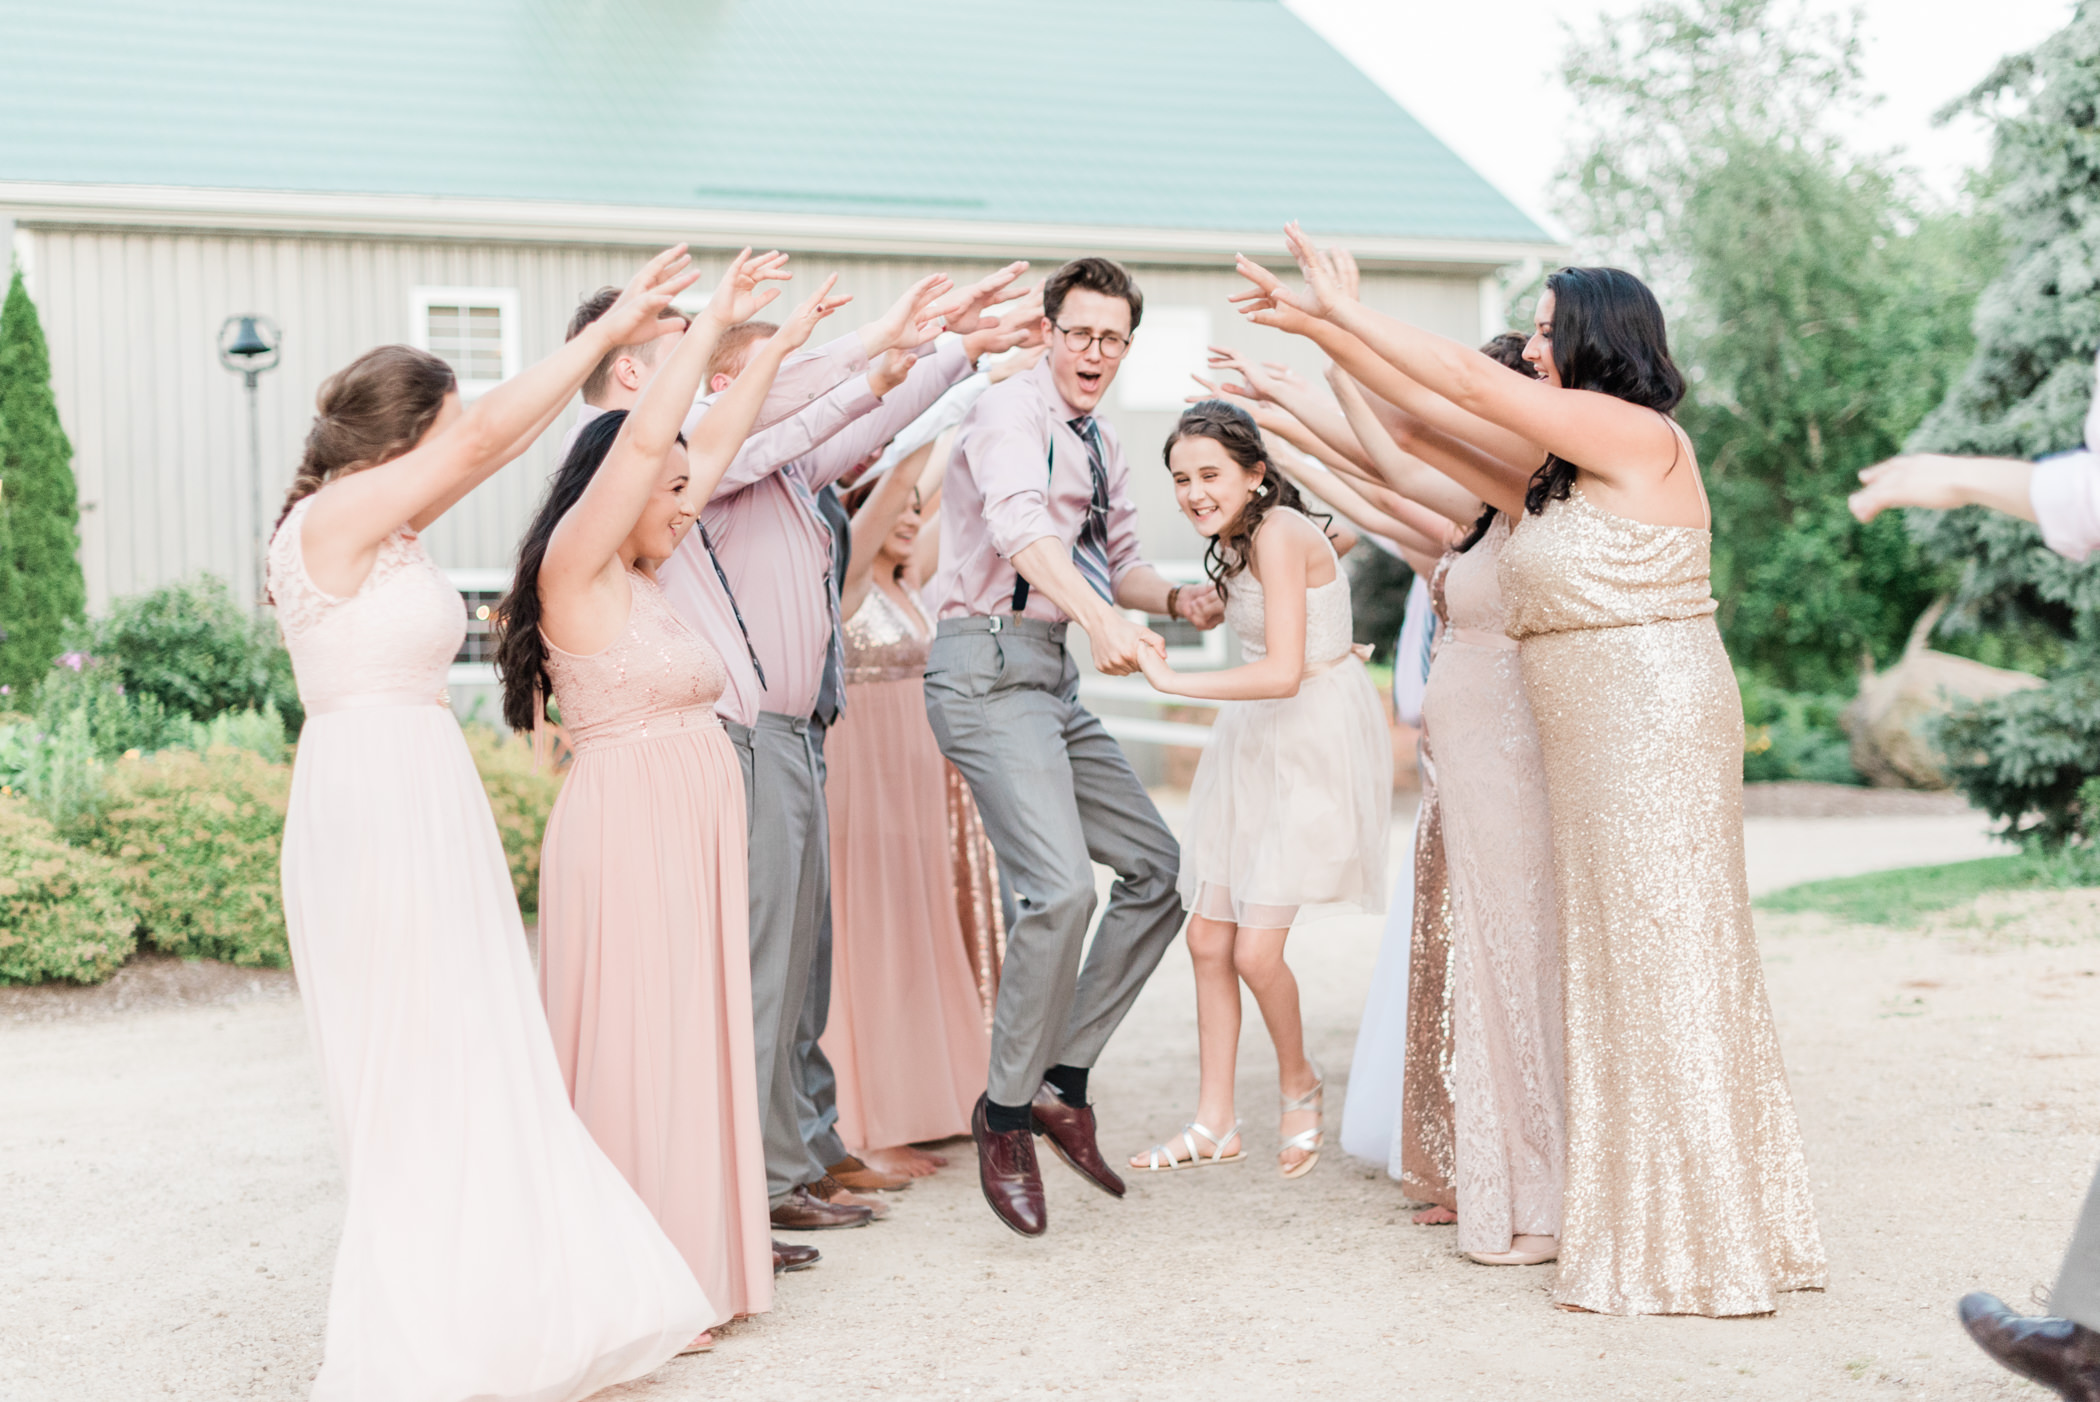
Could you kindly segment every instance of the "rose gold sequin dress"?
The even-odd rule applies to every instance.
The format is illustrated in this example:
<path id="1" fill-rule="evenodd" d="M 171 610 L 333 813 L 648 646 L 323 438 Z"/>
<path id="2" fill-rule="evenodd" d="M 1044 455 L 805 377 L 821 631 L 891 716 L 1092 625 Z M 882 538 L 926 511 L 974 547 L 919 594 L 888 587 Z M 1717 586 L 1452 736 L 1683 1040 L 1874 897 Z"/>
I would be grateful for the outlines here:
<path id="1" fill-rule="evenodd" d="M 466 626 L 461 598 L 405 525 L 388 538 L 353 596 L 326 595 L 306 575 L 302 535 L 314 497 L 296 504 L 268 548 L 268 578 L 307 714 L 296 757 L 282 849 L 284 904 L 299 990 L 342 1163 L 346 1202 L 327 1310 L 325 1356 L 311 1391 L 315 1402 L 568 1402 L 656 1369 L 714 1317 L 691 1271 L 570 1107 L 539 1002 L 509 869 L 480 778 L 441 690 Z"/>
<path id="2" fill-rule="evenodd" d="M 1408 970 L 1405 1050 L 1401 1112 L 1395 1126 L 1393 1160 L 1402 1189 L 1414 1199 L 1456 1209 L 1451 1000 L 1452 910 L 1449 893 L 1438 767 L 1426 715 L 1417 755 L 1421 794 L 1414 837 L 1413 923 Z M 1447 574 L 1459 556 L 1448 550 L 1439 560 L 1430 580 L 1430 598 L 1439 623 L 1430 672 L 1433 679 L 1449 624 L 1444 589 Z"/>
<path id="3" fill-rule="evenodd" d="M 1708 530 L 1637 523 L 1594 506 L 1579 489 L 1516 524 L 1501 559 L 1501 581 L 1545 760 L 1563 937 L 1568 1109 L 1568 1176 L 1555 1301 L 1598 1312 L 1739 1315 L 1773 1311 L 1779 1291 L 1821 1287 L 1827 1274 L 1795 1115 L 1773 1025 L 1751 919 L 1744 862 L 1741 773 L 1742 720 L 1738 688 L 1712 616 Z"/>
<path id="4" fill-rule="evenodd" d="M 558 1058 L 583 1122 L 656 1216 L 716 1306 L 710 1324 L 771 1307 L 773 1270 L 757 1091 L 749 968 L 746 810 L 739 762 L 713 709 L 727 676 L 715 651 L 676 616 L 652 579 L 632 572 L 628 623 L 608 648 L 581 656 L 547 645 L 547 668 L 575 756 L 546 829 L 541 869 L 541 986 Z"/>
<path id="5" fill-rule="evenodd" d="M 828 1023 L 820 1044 L 837 1077 L 838 1132 L 849 1148 L 882 1148 L 967 1134 L 971 1108 L 985 1085 L 990 1045 L 977 973 L 959 913 L 948 769 L 926 717 L 923 681 L 932 628 L 913 600 L 901 604 L 873 586 L 844 627 L 847 702 L 827 739 L 826 794 L 832 855 L 832 999 Z M 997 915 L 996 881 L 989 890 L 989 911 Z"/>
<path id="6" fill-rule="evenodd" d="M 1423 725 L 1435 735 L 1453 950 L 1451 960 L 1452 1088 L 1458 1249 L 1487 1254 L 1508 1251 L 1513 1234 L 1559 1235 L 1566 1150 L 1560 954 L 1549 814 L 1538 732 L 1525 691 L 1516 644 L 1508 637 L 1497 565 L 1510 533 L 1507 515 L 1498 515 L 1483 538 L 1444 571 L 1443 590 L 1447 620 L 1423 699 Z"/>

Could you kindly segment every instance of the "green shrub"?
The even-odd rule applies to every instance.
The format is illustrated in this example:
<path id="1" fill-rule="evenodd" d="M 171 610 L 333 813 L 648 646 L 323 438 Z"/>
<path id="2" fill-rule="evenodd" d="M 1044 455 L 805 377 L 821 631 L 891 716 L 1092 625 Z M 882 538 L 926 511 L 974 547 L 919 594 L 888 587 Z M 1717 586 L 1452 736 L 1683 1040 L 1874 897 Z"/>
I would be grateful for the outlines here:
<path id="1" fill-rule="evenodd" d="M 519 734 L 480 724 L 469 724 L 462 729 L 484 785 L 507 858 L 520 908 L 527 919 L 536 917 L 541 844 L 548 817 L 561 788 L 561 777 L 548 774 L 534 765 L 530 742 Z"/>
<path id="2" fill-rule="evenodd" d="M 100 855 L 63 843 L 55 829 L 20 797 L 0 796 L 0 983 L 15 984 L 62 980 L 93 984 L 108 978 L 134 950 L 136 920 L 115 864 Z"/>
<path id="3" fill-rule="evenodd" d="M 114 664 L 71 651 L 60 658 L 34 692 L 35 714 L 39 730 L 48 735 L 65 731 L 80 715 L 95 755 L 108 761 L 131 751 L 147 753 L 181 743 L 187 732 L 188 717 L 178 714 L 171 715 L 156 697 L 127 691 Z"/>
<path id="4" fill-rule="evenodd" d="M 95 662 L 94 668 L 59 665 L 39 685 L 40 697 L 45 688 L 70 685 L 61 673 L 109 670 L 122 694 L 140 704 L 151 701 L 167 714 L 207 723 L 223 712 L 275 708 L 292 736 L 303 719 L 288 655 L 279 643 L 273 624 L 256 618 L 237 605 L 222 579 L 202 573 L 189 580 L 116 601 L 108 616 L 79 626 L 71 636 L 73 651 L 60 661 L 70 665 L 75 654 Z M 125 748 L 151 749 L 155 746 L 136 743 Z"/>
<path id="5" fill-rule="evenodd" d="M 77 710 L 62 719 L 55 729 L 34 728 L 20 747 L 13 785 L 36 806 L 41 816 L 68 835 L 95 821 L 104 797 L 104 764 L 94 748 L 85 711 Z"/>
<path id="6" fill-rule="evenodd" d="M 279 871 L 282 827 L 289 796 L 291 770 L 244 749 L 218 748 L 205 753 L 169 749 L 150 757 L 127 757 L 108 768 L 103 811 L 81 840 L 119 863 L 147 942 L 165 952 L 247 965 L 287 966 L 289 962 Z"/>
<path id="7" fill-rule="evenodd" d="M 1745 717 L 1744 776 L 1745 781 L 1798 780 L 1851 784 L 1862 782 L 1850 759 L 1850 741 L 1840 722 L 1847 698 L 1835 695 L 1786 691 L 1739 670 L 1738 677 Z"/>
<path id="8" fill-rule="evenodd" d="M 2000 834 L 2013 840 L 2051 850 L 2059 849 L 2100 818 L 2090 807 L 2096 795 L 2085 786 L 2100 770 L 2100 671 L 2081 669 L 2055 678 L 2044 688 L 2020 691 L 1953 711 L 1938 722 L 1936 739 L 1948 759 L 1948 775 L 1976 806 L 2001 823 Z"/>

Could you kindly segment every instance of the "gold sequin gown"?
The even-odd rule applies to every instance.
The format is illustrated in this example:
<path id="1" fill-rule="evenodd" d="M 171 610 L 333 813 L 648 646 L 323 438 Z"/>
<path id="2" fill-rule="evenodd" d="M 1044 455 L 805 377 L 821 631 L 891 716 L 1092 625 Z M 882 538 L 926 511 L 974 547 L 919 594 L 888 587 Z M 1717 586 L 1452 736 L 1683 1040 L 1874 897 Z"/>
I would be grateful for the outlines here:
<path id="1" fill-rule="evenodd" d="M 1515 637 L 1545 760 L 1564 951 L 1569 1165 L 1555 1302 L 1603 1313 L 1729 1316 L 1772 1312 L 1779 1291 L 1822 1287 L 1826 1273 L 1798 1128 L 1777 1042 L 1751 920 L 1743 851 L 1740 694 L 1716 627 L 1709 581 L 1710 531 L 1639 523 L 1596 507 L 1579 490 L 1517 523 L 1499 562 L 1510 636 Z"/>
<path id="2" fill-rule="evenodd" d="M 1417 755 L 1421 794 L 1415 829 L 1413 923 L 1407 982 L 1406 1031 L 1401 1111 L 1395 1128 L 1393 1158 L 1403 1190 L 1416 1200 L 1456 1210 L 1451 973 L 1453 931 L 1435 742 L 1425 718 Z M 1459 555 L 1448 550 L 1440 559 L 1430 579 L 1430 599 L 1439 624 L 1431 665 L 1432 678 L 1450 625 L 1444 589 L 1446 577 Z"/>

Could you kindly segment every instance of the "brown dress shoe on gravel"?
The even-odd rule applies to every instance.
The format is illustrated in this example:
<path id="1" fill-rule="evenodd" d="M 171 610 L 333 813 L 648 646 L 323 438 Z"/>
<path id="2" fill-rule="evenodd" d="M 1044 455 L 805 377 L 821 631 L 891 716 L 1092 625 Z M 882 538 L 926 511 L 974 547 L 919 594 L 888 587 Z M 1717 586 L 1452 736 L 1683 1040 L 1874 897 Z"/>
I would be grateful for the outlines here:
<path id="1" fill-rule="evenodd" d="M 828 1174 L 823 1178 L 808 1186 L 808 1191 L 817 1198 L 834 1206 L 847 1205 L 865 1208 L 871 1213 L 871 1220 L 884 1220 L 891 1214 L 888 1205 L 876 1199 L 861 1196 L 849 1191 L 834 1177 Z"/>
<path id="2" fill-rule="evenodd" d="M 781 1230 L 800 1231 L 839 1229 L 865 1226 L 873 1217 L 871 1210 L 863 1206 L 828 1203 L 812 1195 L 807 1186 L 797 1186 L 783 1202 L 771 1209 L 770 1219 L 773 1227 Z"/>
<path id="3" fill-rule="evenodd" d="M 979 1161 L 981 1190 L 996 1216 L 1017 1233 L 1030 1237 L 1042 1235 L 1047 1225 L 1045 1200 L 1031 1132 L 1024 1130 L 993 1132 L 987 1124 L 987 1097 L 981 1094 L 972 1112 L 971 1127 Z"/>
<path id="4" fill-rule="evenodd" d="M 1097 1144 L 1095 1115 L 1092 1106 L 1073 1107 L 1067 1104 L 1046 1080 L 1039 1088 L 1030 1104 L 1037 1132 L 1046 1138 L 1053 1153 L 1069 1167 L 1109 1194 L 1120 1198 L 1126 1194 L 1126 1184 L 1102 1156 Z"/>
<path id="5" fill-rule="evenodd" d="M 914 1180 L 906 1175 L 888 1173 L 869 1166 L 855 1156 L 849 1155 L 827 1169 L 827 1173 L 850 1191 L 858 1193 L 901 1190 L 910 1187 Z"/>
<path id="6" fill-rule="evenodd" d="M 2054 1390 L 2069 1402 L 2100 1402 L 2100 1333 L 2067 1319 L 2047 1316 L 2031 1317 L 2014 1313 L 1994 1295 L 1978 1292 L 1964 1296 L 1957 1307 L 1962 1324 L 1982 1349 L 2005 1368 Z"/>
<path id="7" fill-rule="evenodd" d="M 773 1239 L 772 1244 L 773 1261 L 775 1274 L 805 1270 L 817 1264 L 821 1259 L 819 1251 L 813 1247 Z"/>

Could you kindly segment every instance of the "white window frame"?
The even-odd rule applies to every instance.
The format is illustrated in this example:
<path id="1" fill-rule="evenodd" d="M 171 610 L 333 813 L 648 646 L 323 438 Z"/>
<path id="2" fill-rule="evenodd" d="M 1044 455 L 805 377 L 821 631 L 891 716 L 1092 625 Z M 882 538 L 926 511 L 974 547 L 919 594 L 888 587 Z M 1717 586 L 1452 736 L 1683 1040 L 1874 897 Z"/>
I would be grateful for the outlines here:
<path id="1" fill-rule="evenodd" d="M 411 344 L 419 350 L 430 351 L 430 309 L 435 305 L 491 306 L 499 312 L 502 373 L 496 380 L 460 380 L 459 387 L 463 399 L 472 399 L 517 374 L 521 370 L 520 296 L 517 288 L 421 286 L 410 289 Z"/>
<path id="2" fill-rule="evenodd" d="M 1194 304 L 1148 304 L 1114 386 L 1119 407 L 1133 412 L 1170 412 L 1178 415 L 1197 388 L 1189 374 L 1207 370 L 1207 348 L 1216 341 L 1210 307 Z"/>

